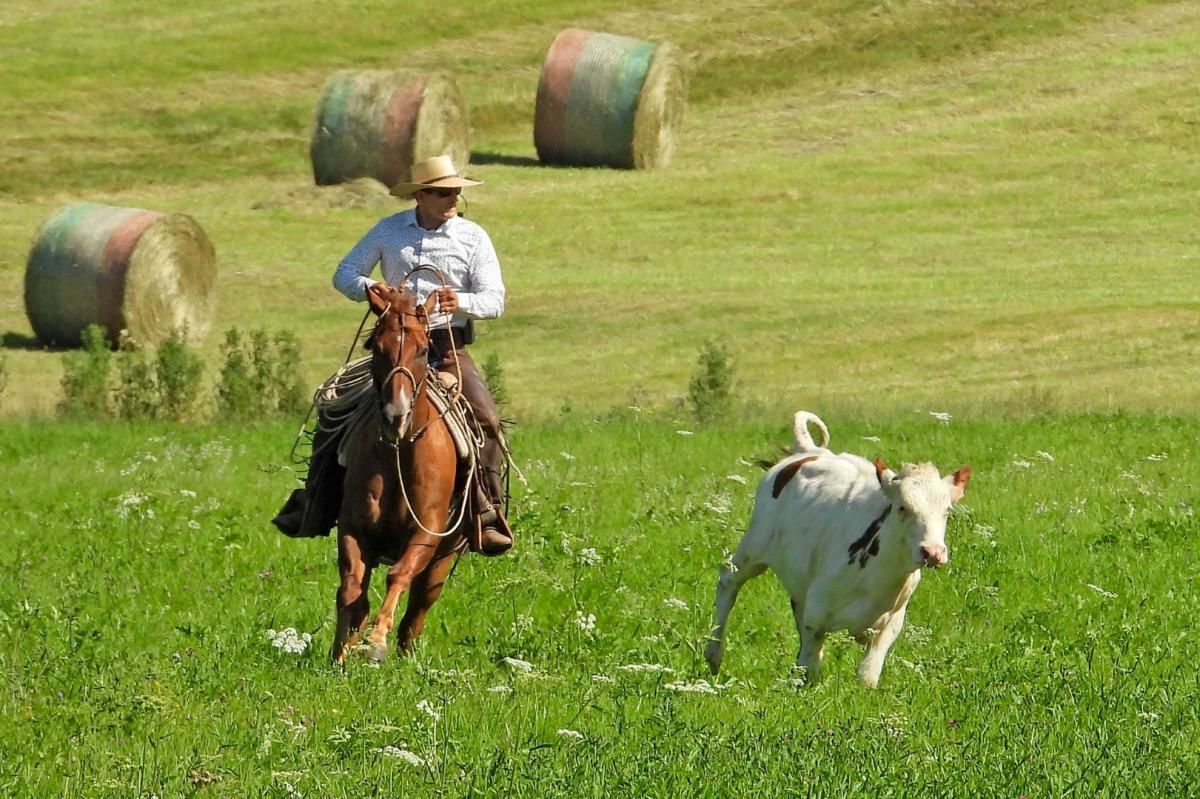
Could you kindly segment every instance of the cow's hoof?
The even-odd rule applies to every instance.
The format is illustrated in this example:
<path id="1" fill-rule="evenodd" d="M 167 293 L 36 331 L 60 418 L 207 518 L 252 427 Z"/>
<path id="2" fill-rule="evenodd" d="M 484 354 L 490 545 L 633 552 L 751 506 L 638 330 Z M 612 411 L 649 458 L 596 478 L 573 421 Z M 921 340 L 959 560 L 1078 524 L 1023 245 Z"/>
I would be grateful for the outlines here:
<path id="1" fill-rule="evenodd" d="M 377 644 L 371 646 L 368 651 L 368 656 L 371 662 L 378 664 L 382 663 L 386 660 L 387 654 L 387 648 L 386 644 Z"/>
<path id="2" fill-rule="evenodd" d="M 718 675 L 723 658 L 723 648 L 717 642 L 710 642 L 706 648 L 705 653 L 705 658 L 709 666 L 712 675 Z"/>

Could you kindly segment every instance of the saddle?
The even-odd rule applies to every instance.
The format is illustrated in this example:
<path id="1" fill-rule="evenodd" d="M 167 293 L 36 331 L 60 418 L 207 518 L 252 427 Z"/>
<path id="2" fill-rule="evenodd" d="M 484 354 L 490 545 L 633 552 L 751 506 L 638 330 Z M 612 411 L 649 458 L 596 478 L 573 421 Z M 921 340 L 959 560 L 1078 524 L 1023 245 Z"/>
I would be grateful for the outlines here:
<path id="1" fill-rule="evenodd" d="M 313 439 L 314 449 L 310 458 L 310 466 L 317 456 L 330 448 L 335 448 L 337 464 L 344 467 L 348 461 L 348 450 L 362 426 L 373 423 L 377 409 L 376 397 L 371 375 L 371 357 L 367 356 L 343 365 L 318 388 L 314 400 L 317 416 L 317 427 Z M 460 479 L 454 504 L 476 501 L 470 489 L 479 490 L 481 477 L 476 473 L 484 438 L 482 429 L 469 404 L 458 389 L 458 377 L 452 372 L 430 367 L 423 387 L 437 411 L 446 423 L 458 454 Z M 479 525 L 477 519 L 475 525 L 468 525 L 467 534 L 472 549 L 479 551 Z M 501 430 L 497 432 L 506 463 L 511 463 L 508 445 Z"/>

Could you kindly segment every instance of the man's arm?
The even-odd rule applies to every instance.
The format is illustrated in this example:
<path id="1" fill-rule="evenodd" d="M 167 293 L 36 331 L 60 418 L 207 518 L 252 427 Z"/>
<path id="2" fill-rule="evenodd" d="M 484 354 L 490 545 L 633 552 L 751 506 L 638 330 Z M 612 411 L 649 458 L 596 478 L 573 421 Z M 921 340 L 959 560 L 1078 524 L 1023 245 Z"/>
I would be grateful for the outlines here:
<path id="1" fill-rule="evenodd" d="M 334 287 L 350 299 L 356 301 L 366 300 L 368 288 L 378 282 L 369 277 L 382 258 L 382 239 L 380 233 L 380 223 L 370 230 L 350 251 L 340 262 L 333 275 L 332 282 Z"/>
<path id="2" fill-rule="evenodd" d="M 502 278 L 500 265 L 493 244 L 487 234 L 480 229 L 480 242 L 472 260 L 471 269 L 471 292 L 458 291 L 458 310 L 470 318 L 489 319 L 497 318 L 504 312 L 505 296 L 505 288 Z"/>

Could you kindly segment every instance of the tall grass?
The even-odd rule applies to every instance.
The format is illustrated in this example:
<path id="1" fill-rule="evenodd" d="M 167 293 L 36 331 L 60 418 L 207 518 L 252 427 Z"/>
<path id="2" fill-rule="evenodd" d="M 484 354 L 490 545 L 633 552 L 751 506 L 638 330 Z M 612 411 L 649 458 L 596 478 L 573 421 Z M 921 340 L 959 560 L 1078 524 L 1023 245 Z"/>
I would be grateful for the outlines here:
<path id="1" fill-rule="evenodd" d="M 700 795 L 704 796 L 993 795 L 1184 796 L 1197 775 L 1198 691 L 1189 621 L 1197 611 L 1194 500 L 1200 475 L 1195 421 L 1147 416 L 1050 416 L 1008 423 L 918 417 L 871 422 L 827 415 L 835 446 L 898 461 L 932 458 L 946 471 L 970 461 L 976 476 L 949 529 L 950 565 L 924 579 L 875 693 L 854 684 L 858 646 L 843 636 L 831 641 L 822 684 L 800 689 L 790 668 L 798 645 L 784 594 L 770 579 L 749 584 L 731 620 L 728 655 L 720 681 L 710 679 L 702 658 L 718 567 L 741 537 L 759 470 L 748 463 L 787 442 L 787 419 L 690 429 L 678 420 L 624 410 L 601 422 L 577 418 L 516 428 L 514 444 L 527 485 L 516 484 L 517 549 L 501 559 L 465 558 L 454 572 L 414 657 L 373 668 L 356 659 L 344 674 L 328 666 L 336 569 L 332 540 L 285 540 L 266 521 L 291 484 L 278 456 L 292 435 L 281 427 L 68 426 L 10 425 L 0 446 L 0 482 L 27 487 L 0 493 L 10 557 L 0 567 L 0 661 L 0 791 L 11 797 L 380 795 L 459 796 Z"/>

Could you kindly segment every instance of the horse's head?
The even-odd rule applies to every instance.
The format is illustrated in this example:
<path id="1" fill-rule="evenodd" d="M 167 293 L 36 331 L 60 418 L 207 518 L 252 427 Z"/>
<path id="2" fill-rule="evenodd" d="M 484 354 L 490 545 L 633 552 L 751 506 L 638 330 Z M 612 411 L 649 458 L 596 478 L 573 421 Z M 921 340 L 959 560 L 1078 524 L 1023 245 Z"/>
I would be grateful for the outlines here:
<path id="1" fill-rule="evenodd" d="M 427 330 L 429 307 L 418 304 L 414 295 L 408 291 L 377 283 L 368 290 L 368 303 L 378 319 L 365 347 L 372 352 L 372 378 L 378 394 L 384 423 L 380 434 L 391 444 L 395 446 L 410 427 L 413 407 L 425 378 L 428 366 L 429 338 Z"/>

